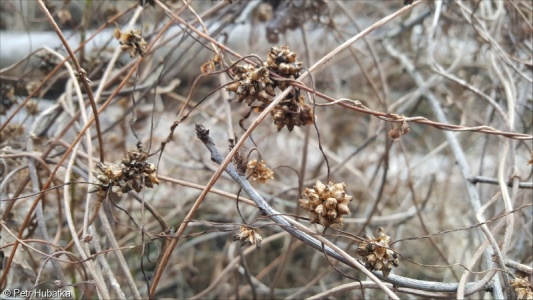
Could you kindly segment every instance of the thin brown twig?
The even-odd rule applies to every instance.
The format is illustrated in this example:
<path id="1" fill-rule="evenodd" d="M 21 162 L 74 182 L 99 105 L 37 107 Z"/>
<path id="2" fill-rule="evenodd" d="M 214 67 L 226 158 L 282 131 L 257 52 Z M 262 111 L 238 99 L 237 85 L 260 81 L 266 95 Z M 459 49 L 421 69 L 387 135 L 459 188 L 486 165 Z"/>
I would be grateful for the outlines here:
<path id="1" fill-rule="evenodd" d="M 89 85 L 87 77 L 87 72 L 83 69 L 82 69 L 80 64 L 60 29 L 45 5 L 42 0 L 37 0 L 37 3 L 47 18 L 50 24 L 60 39 L 68 53 L 76 69 L 78 77 L 81 81 L 87 93 L 93 112 L 93 116 L 95 121 L 95 125 L 98 138 L 100 154 L 100 161 L 103 162 L 105 161 L 105 151 L 104 146 L 103 139 L 100 126 L 99 115 L 93 95 L 91 87 Z"/>

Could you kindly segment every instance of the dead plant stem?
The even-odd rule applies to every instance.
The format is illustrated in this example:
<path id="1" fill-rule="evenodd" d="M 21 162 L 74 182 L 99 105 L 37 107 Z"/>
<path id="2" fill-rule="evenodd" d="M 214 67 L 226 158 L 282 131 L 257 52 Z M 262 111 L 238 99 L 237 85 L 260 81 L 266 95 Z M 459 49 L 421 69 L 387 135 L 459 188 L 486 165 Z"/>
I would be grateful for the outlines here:
<path id="1" fill-rule="evenodd" d="M 36 0 L 39 6 L 47 18 L 52 27 L 62 42 L 69 55 L 73 62 L 77 72 L 77 74 L 81 81 L 87 93 L 93 112 L 98 139 L 99 144 L 100 156 L 100 161 L 103 162 L 105 161 L 105 151 L 104 147 L 103 138 L 101 132 L 100 124 L 97 107 L 92 93 L 92 90 L 88 83 L 87 75 L 86 71 L 82 69 L 75 55 L 57 24 L 48 10 L 42 0 Z"/>

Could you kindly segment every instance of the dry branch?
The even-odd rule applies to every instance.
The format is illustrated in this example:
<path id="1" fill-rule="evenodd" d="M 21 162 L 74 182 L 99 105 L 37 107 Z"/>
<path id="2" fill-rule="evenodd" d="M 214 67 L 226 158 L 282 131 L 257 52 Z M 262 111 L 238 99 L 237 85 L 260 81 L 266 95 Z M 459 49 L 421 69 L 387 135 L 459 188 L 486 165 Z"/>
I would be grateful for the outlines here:
<path id="1" fill-rule="evenodd" d="M 457 291 L 458 283 L 445 283 L 424 281 L 407 278 L 392 274 L 385 277 L 376 272 L 374 273 L 370 272 L 358 262 L 339 248 L 332 249 L 328 245 L 333 245 L 320 236 L 314 237 L 309 234 L 315 234 L 306 227 L 282 214 L 273 209 L 251 185 L 246 178 L 238 173 L 233 165 L 228 165 L 225 170 L 243 189 L 255 203 L 263 216 L 268 217 L 283 229 L 309 246 L 320 252 L 324 251 L 328 256 L 364 273 L 392 297 L 396 297 L 379 279 L 383 280 L 398 286 L 419 290 L 434 292 L 453 292 Z M 209 135 L 209 131 L 203 125 L 197 124 L 196 126 L 197 136 L 204 144 L 211 154 L 211 160 L 219 164 L 223 163 L 223 158 L 213 141 Z M 467 284 L 467 295 L 474 293 L 480 290 L 489 288 L 490 277 L 478 282 L 471 282 Z"/>

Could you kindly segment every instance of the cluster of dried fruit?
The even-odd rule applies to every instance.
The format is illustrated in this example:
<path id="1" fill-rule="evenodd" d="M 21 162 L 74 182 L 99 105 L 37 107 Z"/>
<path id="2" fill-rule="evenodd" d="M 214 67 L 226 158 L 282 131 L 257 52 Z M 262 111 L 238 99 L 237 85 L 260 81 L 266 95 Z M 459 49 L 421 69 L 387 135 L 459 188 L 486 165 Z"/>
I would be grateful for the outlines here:
<path id="1" fill-rule="evenodd" d="M 201 67 L 200 69 L 203 75 L 204 74 L 208 74 L 213 72 L 217 70 L 221 65 L 222 61 L 221 56 L 220 54 L 216 54 L 213 58 L 209 59 L 208 62 L 204 63 Z"/>
<path id="2" fill-rule="evenodd" d="M 132 190 L 140 192 L 144 186 L 149 188 L 153 188 L 155 184 L 160 184 L 156 174 L 156 169 L 154 165 L 146 161 L 149 154 L 141 149 L 136 150 L 130 150 L 125 158 L 123 158 L 120 165 L 112 163 L 97 163 L 97 166 L 100 172 L 93 172 L 94 176 L 102 185 L 91 189 L 90 192 L 98 192 L 103 197 L 111 187 L 111 192 L 115 193 L 119 196 Z"/>
<path id="3" fill-rule="evenodd" d="M 268 179 L 274 179 L 273 172 L 270 168 L 269 169 L 264 161 L 265 160 L 258 161 L 254 159 L 254 160 L 249 161 L 247 165 L 248 174 L 253 181 L 257 181 L 261 183 L 265 183 Z"/>
<path id="4" fill-rule="evenodd" d="M 231 69 L 234 75 L 235 82 L 234 82 L 226 87 L 227 90 L 233 92 L 239 96 L 237 100 L 239 103 L 246 99 L 246 103 L 251 106 L 256 99 L 265 104 L 267 104 L 271 101 L 268 96 L 275 96 L 274 87 L 274 83 L 270 78 L 269 73 L 267 68 L 263 66 L 258 67 L 248 64 L 243 65 L 238 65 Z"/>
<path id="5" fill-rule="evenodd" d="M 288 46 L 285 45 L 280 47 L 273 47 L 268 51 L 267 56 L 266 64 L 270 70 L 275 72 L 280 75 L 287 78 L 294 78 L 298 77 L 300 72 L 302 63 L 296 61 L 296 53 L 290 50 Z M 279 87 L 284 90 L 289 84 L 285 82 L 280 82 Z"/>
<path id="6" fill-rule="evenodd" d="M 305 23 L 310 21 L 319 22 L 319 16 L 328 14 L 328 6 L 326 0 L 311 0 L 289 1 L 269 1 L 265 0 L 262 4 L 257 7 L 256 15 L 261 22 L 267 22 L 266 27 L 266 34 L 267 38 L 270 43 L 279 43 L 279 34 L 283 34 L 288 30 L 294 30 L 302 27 Z"/>
<path id="7" fill-rule="evenodd" d="M 289 79 L 294 79 L 298 77 L 301 69 L 301 62 L 296 62 L 296 53 L 289 50 L 288 46 L 283 46 L 279 47 L 272 47 L 267 54 L 267 59 L 263 66 L 255 66 L 247 64 L 234 66 L 231 70 L 231 76 L 234 81 L 226 87 L 227 90 L 233 92 L 238 95 L 238 103 L 245 101 L 252 110 L 260 111 L 269 105 L 272 101 L 276 94 L 275 89 L 278 88 L 282 90 L 287 88 L 290 82 L 282 80 L 276 80 L 271 77 L 271 72 L 275 73 L 282 77 Z M 313 124 L 314 119 L 314 115 L 312 107 L 305 103 L 305 99 L 300 93 L 300 89 L 294 88 L 288 96 L 272 109 L 271 113 L 278 131 L 287 126 L 288 130 L 292 131 L 295 126 L 303 126 Z M 261 103 L 258 105 L 253 105 L 257 99 Z M 247 118 L 251 112 L 251 110 L 243 119 Z"/>
<path id="8" fill-rule="evenodd" d="M 257 249 L 261 247 L 262 238 L 258 233 L 258 229 L 245 226 L 241 226 L 239 234 L 235 235 L 234 234 L 233 240 L 236 241 L 238 240 L 241 241 L 241 246 L 248 245 L 255 245 Z"/>
<path id="9" fill-rule="evenodd" d="M 303 96 L 299 95 L 299 91 L 293 90 L 289 95 L 289 97 L 283 100 L 276 106 L 272 109 L 271 114 L 277 129 L 279 131 L 286 125 L 289 131 L 293 130 L 294 126 L 299 126 L 297 127 L 313 124 L 314 116 L 312 107 L 310 105 L 306 104 Z"/>
<path id="10" fill-rule="evenodd" d="M 25 130 L 25 128 L 24 124 L 18 123 L 10 123 L 5 126 L 0 132 L 0 145 L 1 145 L 5 142 L 11 141 L 11 142 L 16 138 L 20 137 L 24 134 Z"/>
<path id="11" fill-rule="evenodd" d="M 15 87 L 11 84 L 3 81 L 0 81 L 0 115 L 5 115 L 10 108 L 16 103 L 15 91 Z"/>
<path id="12" fill-rule="evenodd" d="M 140 30 L 131 30 L 128 32 L 122 32 L 117 28 L 114 33 L 115 38 L 118 39 L 121 46 L 121 50 L 129 53 L 132 58 L 138 55 L 144 57 L 146 53 L 146 42 L 141 35 Z"/>
<path id="13" fill-rule="evenodd" d="M 372 237 L 368 237 L 365 233 L 364 237 L 367 241 L 361 243 L 356 250 L 357 254 L 362 257 L 366 268 L 370 270 L 381 270 L 384 276 L 388 276 L 393 266 L 394 267 L 398 267 L 398 263 L 397 254 L 389 248 L 390 236 L 385 234 L 383 228 L 379 227 L 377 231 L 378 235 L 376 238 Z"/>
<path id="14" fill-rule="evenodd" d="M 405 122 L 400 123 L 400 125 L 395 124 L 392 129 L 388 132 L 389 137 L 394 141 L 396 141 L 400 139 L 400 137 L 410 132 L 410 128 L 407 122 L 403 121 Z"/>
<path id="15" fill-rule="evenodd" d="M 389 118 L 390 117 L 396 120 L 400 120 L 402 122 L 398 123 L 394 123 L 393 127 L 388 133 L 389 137 L 394 141 L 395 141 L 399 140 L 402 136 L 407 134 L 410 132 L 410 128 L 408 122 L 406 121 L 404 116 L 396 114 L 389 114 Z"/>
<path id="16" fill-rule="evenodd" d="M 56 66 L 58 62 L 58 58 L 54 55 L 52 53 L 48 52 L 41 51 L 36 54 L 36 57 L 40 59 L 41 60 L 39 64 L 38 68 L 45 73 L 48 73 L 52 71 Z"/>
<path id="17" fill-rule="evenodd" d="M 527 278 L 522 278 L 517 276 L 516 278 L 509 281 L 511 286 L 514 288 L 517 294 L 517 299 L 520 300 L 528 300 L 533 299 L 533 287 Z"/>
<path id="18" fill-rule="evenodd" d="M 342 225 L 344 215 L 351 213 L 347 204 L 354 198 L 345 193 L 345 183 L 340 183 L 334 184 L 330 181 L 326 186 L 318 179 L 312 189 L 306 188 L 302 194 L 306 198 L 298 200 L 301 207 L 309 212 L 311 223 L 318 223 L 326 227 L 328 227 L 333 224 L 338 224 Z"/>

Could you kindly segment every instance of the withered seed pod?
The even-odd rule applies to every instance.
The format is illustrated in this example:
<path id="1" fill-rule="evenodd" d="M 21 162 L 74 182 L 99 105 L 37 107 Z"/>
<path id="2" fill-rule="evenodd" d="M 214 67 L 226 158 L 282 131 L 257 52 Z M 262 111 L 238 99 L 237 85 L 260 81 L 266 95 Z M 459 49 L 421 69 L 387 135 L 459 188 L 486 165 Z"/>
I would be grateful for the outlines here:
<path id="1" fill-rule="evenodd" d="M 342 225 L 343 215 L 349 214 L 350 212 L 347 205 L 354 197 L 345 194 L 345 184 L 343 183 L 334 184 L 330 182 L 325 186 L 321 181 L 317 180 L 313 188 L 306 188 L 302 194 L 305 198 L 299 199 L 299 205 L 309 213 L 311 223 L 318 223 L 326 227 L 328 227 L 333 224 L 338 224 Z M 340 205 L 342 209 L 338 209 Z"/>
<path id="2" fill-rule="evenodd" d="M 240 122 L 242 127 L 242 121 L 250 116 L 251 111 L 259 112 L 271 103 L 276 94 L 276 87 L 282 90 L 288 88 L 291 82 L 284 80 L 279 80 L 279 76 L 290 79 L 294 79 L 298 77 L 301 70 L 302 63 L 296 61 L 296 53 L 290 50 L 288 46 L 274 46 L 267 53 L 266 62 L 261 66 L 256 66 L 248 64 L 240 64 L 232 67 L 229 73 L 234 81 L 226 86 L 226 90 L 236 94 L 237 102 L 241 103 L 245 101 L 247 105 L 251 107 L 250 111 Z M 314 115 L 313 108 L 309 105 L 305 103 L 305 98 L 301 95 L 299 88 L 294 88 L 292 92 L 275 107 L 271 111 L 274 121 L 276 127 L 279 131 L 286 126 L 290 132 L 296 126 L 306 126 L 314 123 Z M 271 73 L 275 73 L 279 75 L 276 79 L 271 78 Z M 257 100 L 261 103 L 258 105 L 253 103 Z"/>
<path id="3" fill-rule="evenodd" d="M 236 93 L 238 93 L 238 89 L 241 84 L 242 83 L 238 81 L 227 85 L 226 88 L 229 91 Z"/>
<path id="4" fill-rule="evenodd" d="M 510 285 L 514 288 L 517 294 L 517 299 L 520 300 L 528 300 L 533 299 L 533 287 L 532 285 L 527 278 L 522 278 L 517 276 L 516 278 L 509 281 Z"/>
<path id="5" fill-rule="evenodd" d="M 121 46 L 121 50 L 129 53 L 132 58 L 138 55 L 144 57 L 146 53 L 146 41 L 142 38 L 140 30 L 131 30 L 128 32 L 121 32 L 117 28 L 114 33 L 114 37 L 118 39 Z"/>
<path id="6" fill-rule="evenodd" d="M 241 226 L 240 228 L 240 232 L 232 237 L 234 241 L 238 241 L 237 240 L 241 241 L 241 246 L 248 245 L 255 245 L 257 249 L 261 247 L 262 237 L 258 233 L 258 229 L 256 228 L 249 227 L 245 226 Z"/>
<path id="7" fill-rule="evenodd" d="M 97 186 L 88 192 L 103 192 L 103 195 L 111 186 L 111 192 L 118 194 L 119 196 L 132 190 L 139 192 L 145 187 L 153 188 L 154 184 L 159 184 L 156 172 L 156 168 L 153 164 L 146 162 L 148 155 L 148 153 L 139 148 L 140 149 L 128 151 L 126 157 L 121 161 L 120 165 L 112 163 L 97 163 L 96 166 L 101 172 L 93 172 L 95 177 L 103 186 Z"/>
<path id="8" fill-rule="evenodd" d="M 390 236 L 385 234 L 382 228 L 377 228 L 378 235 L 376 238 L 367 236 L 366 234 L 362 236 L 367 240 L 361 243 L 356 250 L 357 254 L 362 257 L 365 267 L 371 270 L 381 270 L 384 276 L 388 276 L 392 268 L 399 266 L 397 254 L 389 248 Z"/>
<path id="9" fill-rule="evenodd" d="M 268 179 L 274 179 L 273 172 L 266 164 L 264 160 L 259 161 L 259 162 L 256 160 L 252 160 L 248 162 L 247 167 L 248 175 L 253 181 L 257 181 L 261 183 L 265 183 Z"/>

